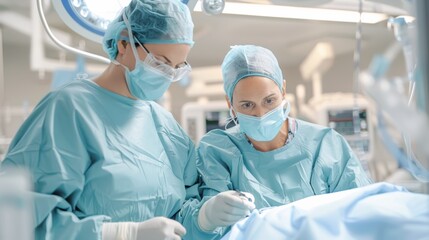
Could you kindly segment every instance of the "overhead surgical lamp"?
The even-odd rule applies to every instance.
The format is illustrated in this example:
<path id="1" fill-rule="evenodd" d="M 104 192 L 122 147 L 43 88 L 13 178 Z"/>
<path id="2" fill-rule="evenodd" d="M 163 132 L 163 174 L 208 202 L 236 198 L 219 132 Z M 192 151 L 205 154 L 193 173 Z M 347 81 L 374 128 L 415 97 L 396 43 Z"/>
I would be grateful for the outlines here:
<path id="1" fill-rule="evenodd" d="M 131 0 L 110 0 L 112 1 L 104 0 L 53 0 L 52 2 L 54 7 L 58 14 L 67 26 L 77 33 L 84 37 L 93 41 L 101 43 L 102 38 L 108 25 L 120 12 L 124 7 L 128 5 Z"/>
<path id="2" fill-rule="evenodd" d="M 202 3 L 201 7 L 203 12 L 209 15 L 217 15 L 222 13 L 225 6 L 225 0 L 203 0 Z"/>

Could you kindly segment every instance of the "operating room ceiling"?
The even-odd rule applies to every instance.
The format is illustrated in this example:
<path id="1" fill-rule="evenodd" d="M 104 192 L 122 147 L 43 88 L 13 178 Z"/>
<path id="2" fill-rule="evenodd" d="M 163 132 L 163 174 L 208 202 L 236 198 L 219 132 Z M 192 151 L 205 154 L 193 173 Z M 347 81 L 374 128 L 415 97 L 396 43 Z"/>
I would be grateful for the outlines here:
<path id="1" fill-rule="evenodd" d="M 336 55 L 351 53 L 355 47 L 355 38 L 356 24 L 352 23 L 324 22 L 308 20 L 300 20 L 232 15 L 225 15 L 210 16 L 200 12 L 192 12 L 195 25 L 195 45 L 189 57 L 189 61 L 193 67 L 216 65 L 220 64 L 230 45 L 238 44 L 254 44 L 264 46 L 275 52 L 282 66 L 294 67 L 300 64 L 317 42 L 324 41 L 332 44 Z M 388 31 L 386 27 L 386 20 L 375 24 L 363 24 L 362 51 L 374 51 L 378 49 L 383 49 L 394 40 L 393 33 Z M 358 1 L 352 0 L 237 0 L 232 2 L 246 2 L 298 6 L 308 6 L 322 8 L 332 8 L 352 10 L 358 9 Z M 31 0 L 0 0 L 0 19 L 7 12 L 12 12 L 31 20 Z M 2 28 L 4 44 L 26 46 L 30 46 L 30 36 L 11 27 L 6 22 L 2 22 Z M 72 42 L 76 47 L 82 39 L 65 26 L 51 7 L 46 10 L 48 22 L 54 27 L 69 33 L 72 37 Z M 365 10 L 377 12 L 387 11 L 392 15 L 397 15 L 402 12 L 396 8 L 390 8 L 375 1 L 364 1 Z M 89 41 L 85 41 L 85 50 L 104 55 L 100 46 Z M 54 47 L 47 47 L 47 51 L 55 55 L 57 51 Z M 399 1 L 391 1 L 396 3 Z"/>

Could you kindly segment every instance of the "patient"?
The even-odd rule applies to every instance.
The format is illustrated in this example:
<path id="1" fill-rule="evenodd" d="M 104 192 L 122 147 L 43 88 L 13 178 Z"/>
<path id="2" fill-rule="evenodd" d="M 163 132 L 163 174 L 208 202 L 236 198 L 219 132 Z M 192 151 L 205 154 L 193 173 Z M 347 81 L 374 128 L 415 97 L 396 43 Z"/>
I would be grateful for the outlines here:
<path id="1" fill-rule="evenodd" d="M 289 117 L 290 104 L 285 100 L 286 84 L 276 58 L 271 51 L 262 47 L 250 45 L 233 46 L 224 59 L 222 66 L 222 72 L 227 103 L 230 109 L 230 115 L 236 125 L 226 130 L 212 130 L 203 137 L 199 145 L 199 159 L 197 166 L 204 180 L 203 193 L 206 198 L 231 190 L 237 190 L 241 192 L 247 192 L 253 195 L 256 208 L 260 208 L 284 205 L 310 196 L 341 191 L 367 185 L 372 183 L 364 171 L 359 161 L 343 137 L 332 129 Z"/>
<path id="2" fill-rule="evenodd" d="M 296 239 L 355 239 L 378 240 L 407 239 L 428 239 L 429 209 L 429 195 L 409 192 L 402 187 L 382 182 L 340 192 L 309 197 L 286 205 L 265 209 L 253 211 L 249 217 L 235 224 L 222 240 L 268 239 L 273 240 Z"/>

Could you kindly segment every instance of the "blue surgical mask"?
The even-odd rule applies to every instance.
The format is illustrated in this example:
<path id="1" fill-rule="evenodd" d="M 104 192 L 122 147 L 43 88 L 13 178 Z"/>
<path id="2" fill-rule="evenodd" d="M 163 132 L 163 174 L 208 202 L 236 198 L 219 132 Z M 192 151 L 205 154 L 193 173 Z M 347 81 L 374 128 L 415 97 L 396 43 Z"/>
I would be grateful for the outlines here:
<path id="1" fill-rule="evenodd" d="M 171 84 L 171 82 L 169 78 L 154 69 L 152 69 L 137 57 L 135 67 L 131 72 L 127 67 L 124 66 L 125 70 L 125 77 L 128 88 L 132 96 L 142 100 L 156 100 L 162 97 L 162 96 L 167 90 Z"/>
<path id="2" fill-rule="evenodd" d="M 128 89 L 133 97 L 143 100 L 156 100 L 162 97 L 169 87 L 171 83 L 170 79 L 166 76 L 158 71 L 148 66 L 141 60 L 136 55 L 136 61 L 135 66 L 133 70 L 129 70 L 125 65 L 121 64 L 115 60 L 111 61 L 116 65 L 120 65 L 125 68 L 125 78 L 127 85 Z"/>
<path id="3" fill-rule="evenodd" d="M 245 133 L 249 137 L 257 141 L 271 141 L 276 137 L 280 130 L 284 122 L 288 117 L 290 111 L 290 107 L 289 103 L 284 100 L 279 106 L 260 117 L 251 116 L 237 112 L 236 113 L 241 131 Z M 286 109 L 284 109 L 284 105 L 287 103 Z"/>

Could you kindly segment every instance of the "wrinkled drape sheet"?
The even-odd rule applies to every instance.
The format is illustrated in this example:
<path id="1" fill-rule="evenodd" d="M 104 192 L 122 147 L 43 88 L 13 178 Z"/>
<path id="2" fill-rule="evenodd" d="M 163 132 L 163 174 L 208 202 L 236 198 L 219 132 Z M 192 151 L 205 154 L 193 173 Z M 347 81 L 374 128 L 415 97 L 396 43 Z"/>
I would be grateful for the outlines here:
<path id="1" fill-rule="evenodd" d="M 404 188 L 386 183 L 378 183 L 367 186 L 340 192 L 309 197 L 283 206 L 254 210 L 248 218 L 244 219 L 233 226 L 230 232 L 224 236 L 222 240 L 267 239 L 273 240 L 282 239 L 372 239 L 377 240 L 390 239 L 429 239 L 429 195 L 407 192 Z"/>

